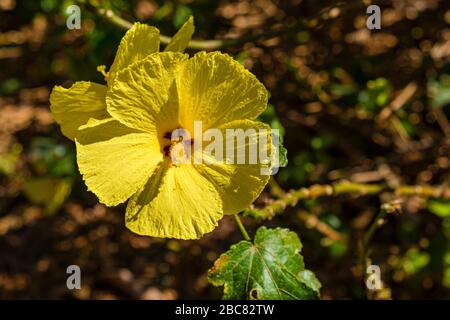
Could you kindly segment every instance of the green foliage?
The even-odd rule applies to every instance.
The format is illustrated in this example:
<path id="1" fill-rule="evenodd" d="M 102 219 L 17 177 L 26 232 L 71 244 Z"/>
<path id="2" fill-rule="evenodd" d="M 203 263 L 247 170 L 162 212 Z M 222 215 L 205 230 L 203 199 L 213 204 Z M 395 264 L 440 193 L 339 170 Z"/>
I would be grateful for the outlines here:
<path id="1" fill-rule="evenodd" d="M 283 184 L 291 185 L 297 187 L 304 183 L 308 180 L 309 176 L 314 169 L 314 165 L 315 159 L 313 159 L 313 154 L 307 151 L 299 152 L 291 157 L 291 160 L 285 170 L 280 172 L 277 177 Z"/>
<path id="2" fill-rule="evenodd" d="M 7 154 L 3 154 L 0 158 L 0 174 L 5 174 L 3 175 L 9 176 L 13 175 L 15 173 L 16 165 L 16 164 L 20 157 L 22 153 L 23 149 L 22 145 L 18 143 L 14 143 L 16 144 L 12 145 L 11 149 Z"/>
<path id="3" fill-rule="evenodd" d="M 187 6 L 182 4 L 178 4 L 180 5 L 177 5 L 173 19 L 173 24 L 176 29 L 179 29 L 187 20 L 193 13 L 191 9 Z"/>
<path id="4" fill-rule="evenodd" d="M 31 155 L 32 164 L 35 170 L 40 174 L 50 174 L 56 176 L 69 176 L 74 174 L 75 170 L 75 156 L 73 150 L 64 144 L 60 144 L 50 138 L 39 137 L 32 139 L 30 157 Z"/>
<path id="5" fill-rule="evenodd" d="M 40 2 L 42 10 L 43 10 L 46 12 L 50 12 L 55 10 L 58 6 L 58 0 L 41 0 L 41 2 Z"/>
<path id="6" fill-rule="evenodd" d="M 396 275 L 393 277 L 399 278 L 408 277 L 416 274 L 423 269 L 429 264 L 430 260 L 430 256 L 428 252 L 420 250 L 420 249 L 414 246 L 407 250 L 407 251 L 403 256 L 399 257 L 391 257 L 391 263 L 396 270 Z"/>
<path id="7" fill-rule="evenodd" d="M 27 198 L 34 204 L 43 205 L 47 214 L 51 215 L 56 213 L 71 192 L 72 180 L 71 178 L 62 178 L 42 177 L 37 178 L 33 178 L 25 182 L 24 188 L 24 192 Z"/>
<path id="8" fill-rule="evenodd" d="M 428 201 L 428 210 L 433 213 L 441 217 L 449 217 L 450 215 L 450 201 L 448 200 L 431 199 L 429 200 Z"/>
<path id="9" fill-rule="evenodd" d="M 287 149 L 282 145 L 280 143 L 279 150 L 279 162 L 278 166 L 281 167 L 286 167 L 288 163 L 287 153 Z"/>
<path id="10" fill-rule="evenodd" d="M 348 251 L 348 249 L 349 249 L 347 244 L 341 241 L 333 241 L 329 246 L 328 248 L 330 256 L 333 258 L 337 259 L 344 256 Z"/>
<path id="11" fill-rule="evenodd" d="M 279 144 L 280 142 L 279 149 L 279 167 L 286 167 L 288 163 L 287 153 L 287 149 L 283 145 L 285 130 L 278 117 L 275 110 L 274 106 L 269 103 L 266 109 L 258 118 L 261 121 L 266 123 L 273 129 L 277 129 L 279 133 Z"/>
<path id="12" fill-rule="evenodd" d="M 438 79 L 433 79 L 429 81 L 428 86 L 428 93 L 430 100 L 430 106 L 434 108 L 441 108 L 450 103 L 450 75 L 443 75 Z"/>
<path id="13" fill-rule="evenodd" d="M 158 10 L 157 10 L 153 16 L 153 19 L 157 20 L 161 20 L 165 18 L 170 15 L 173 11 L 174 10 L 174 6 L 173 2 L 166 1 Z"/>
<path id="14" fill-rule="evenodd" d="M 216 286 L 224 286 L 223 299 L 315 299 L 319 298 L 320 283 L 312 272 L 305 269 L 303 258 L 300 253 L 302 246 L 299 237 L 293 232 L 283 228 L 269 229 L 261 226 L 257 232 L 253 243 L 249 241 L 242 241 L 234 245 L 216 261 L 214 267 L 208 271 L 209 281 Z"/>
<path id="15" fill-rule="evenodd" d="M 22 188 L 25 195 L 30 202 L 44 207 L 47 214 L 51 215 L 57 212 L 70 194 L 72 189 L 73 176 L 75 172 L 75 157 L 72 149 L 65 144 L 61 144 L 50 138 L 36 137 L 31 141 L 30 156 L 31 163 L 37 175 L 27 180 L 24 184 Z"/>
<path id="16" fill-rule="evenodd" d="M 358 101 L 360 105 L 363 109 L 367 111 L 376 112 L 379 108 L 384 106 L 388 103 L 391 93 L 391 87 L 387 79 L 383 78 L 378 78 L 375 80 L 371 80 L 367 82 L 366 89 L 359 92 L 358 97 Z"/>
<path id="17" fill-rule="evenodd" d="M 285 130 L 278 117 L 275 108 L 272 104 L 268 104 L 268 105 L 265 111 L 259 116 L 259 120 L 268 124 L 273 129 L 278 129 L 280 133 L 280 142 L 284 141 Z"/>
<path id="18" fill-rule="evenodd" d="M 16 92 L 20 89 L 21 85 L 21 81 L 19 79 L 15 78 L 11 78 L 4 81 L 4 82 L 0 84 L 0 94 L 5 95 L 12 94 Z"/>
<path id="19" fill-rule="evenodd" d="M 450 288 L 450 246 L 448 250 L 445 254 L 443 260 L 443 266 L 444 270 L 443 275 L 443 285 L 448 288 Z"/>

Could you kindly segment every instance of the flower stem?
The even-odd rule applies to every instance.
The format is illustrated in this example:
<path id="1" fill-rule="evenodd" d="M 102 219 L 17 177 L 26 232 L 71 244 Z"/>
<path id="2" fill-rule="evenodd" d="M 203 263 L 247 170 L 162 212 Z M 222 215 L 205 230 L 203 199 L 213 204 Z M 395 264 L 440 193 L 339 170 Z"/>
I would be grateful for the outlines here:
<path id="1" fill-rule="evenodd" d="M 250 241 L 251 241 L 251 239 L 244 226 L 238 214 L 234 214 L 235 219 L 238 226 L 245 240 Z"/>

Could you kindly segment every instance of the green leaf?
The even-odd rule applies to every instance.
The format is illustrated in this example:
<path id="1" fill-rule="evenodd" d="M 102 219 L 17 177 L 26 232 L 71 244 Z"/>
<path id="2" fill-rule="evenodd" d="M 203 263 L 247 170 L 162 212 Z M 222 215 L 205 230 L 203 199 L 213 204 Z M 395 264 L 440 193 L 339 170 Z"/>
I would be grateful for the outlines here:
<path id="1" fill-rule="evenodd" d="M 433 213 L 441 217 L 449 217 L 450 215 L 450 201 L 440 200 L 434 199 L 430 199 L 428 202 L 428 210 Z"/>
<path id="2" fill-rule="evenodd" d="M 257 232 L 253 243 L 249 241 L 243 241 L 231 246 L 230 250 L 220 256 L 208 273 L 208 280 L 215 286 L 224 286 L 223 299 L 258 299 L 262 300 L 271 299 L 283 300 L 300 299 L 315 299 L 319 298 L 320 283 L 312 272 L 305 269 L 303 258 L 300 253 L 302 246 L 299 237 L 293 232 L 283 228 L 269 229 L 261 226 Z"/>
<path id="3" fill-rule="evenodd" d="M 281 167 L 286 167 L 288 163 L 287 153 L 287 149 L 282 145 L 280 143 L 279 150 L 279 162 L 278 166 Z"/>
<path id="4" fill-rule="evenodd" d="M 195 29 L 194 24 L 194 20 L 192 16 L 191 15 L 188 19 L 173 37 L 167 46 L 164 51 L 167 52 L 171 51 L 174 52 L 184 52 L 184 51 L 188 45 L 191 39 Z"/>
<path id="5" fill-rule="evenodd" d="M 36 177 L 29 180 L 24 184 L 23 190 L 26 196 L 32 203 L 45 206 L 46 214 L 52 215 L 58 211 L 71 192 L 72 184 L 71 178 Z"/>
<path id="6" fill-rule="evenodd" d="M 180 5 L 177 5 L 173 19 L 173 24 L 176 28 L 180 28 L 184 22 L 188 19 L 189 16 L 192 16 L 193 12 L 192 11 L 188 6 L 182 4 L 178 4 Z"/>

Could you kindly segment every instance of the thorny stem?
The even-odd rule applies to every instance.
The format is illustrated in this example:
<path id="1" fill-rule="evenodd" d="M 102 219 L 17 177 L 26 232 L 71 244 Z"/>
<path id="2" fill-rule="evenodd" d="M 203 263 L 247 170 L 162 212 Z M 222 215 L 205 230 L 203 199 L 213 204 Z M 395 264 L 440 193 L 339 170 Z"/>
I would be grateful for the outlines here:
<path id="1" fill-rule="evenodd" d="M 235 219 L 240 230 L 245 240 L 250 241 L 251 241 L 251 239 L 246 230 L 238 214 L 234 214 Z"/>
<path id="2" fill-rule="evenodd" d="M 214 50 L 234 46 L 239 46 L 249 42 L 253 42 L 270 39 L 287 33 L 299 31 L 307 28 L 316 27 L 322 22 L 339 17 L 342 13 L 354 7 L 363 6 L 363 2 L 355 1 L 347 2 L 343 1 L 320 11 L 317 15 L 309 19 L 300 19 L 292 25 L 277 29 L 266 30 L 257 34 L 244 36 L 240 38 L 232 39 L 197 40 L 191 40 L 188 45 L 188 48 L 196 50 Z M 90 7 L 94 9 L 96 13 L 115 25 L 123 29 L 129 29 L 133 24 L 132 22 L 128 21 L 117 15 L 111 9 L 107 9 L 94 1 L 88 1 Z M 170 42 L 171 37 L 164 35 L 160 35 L 160 42 L 166 45 Z"/>
<path id="3" fill-rule="evenodd" d="M 351 194 L 360 196 L 367 195 L 375 195 L 388 190 L 398 196 L 411 196 L 416 195 L 426 198 L 430 197 L 447 199 L 450 198 L 450 190 L 447 185 L 441 186 L 430 186 L 426 185 L 420 186 L 414 186 L 406 185 L 395 188 L 391 188 L 382 184 L 368 184 L 348 182 L 337 182 L 337 183 L 325 185 L 313 185 L 308 188 L 303 188 L 286 192 L 276 200 L 272 199 L 268 200 L 263 208 L 258 208 L 252 207 L 244 213 L 246 215 L 261 219 L 271 219 L 277 214 L 281 213 L 288 207 L 295 207 L 299 200 L 315 199 L 319 197 L 340 195 L 345 194 Z"/>

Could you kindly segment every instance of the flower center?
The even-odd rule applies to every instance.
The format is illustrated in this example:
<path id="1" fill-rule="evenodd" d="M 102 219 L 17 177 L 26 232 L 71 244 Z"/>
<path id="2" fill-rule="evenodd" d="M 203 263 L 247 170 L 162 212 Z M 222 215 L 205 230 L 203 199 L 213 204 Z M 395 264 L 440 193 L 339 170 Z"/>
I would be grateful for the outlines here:
<path id="1" fill-rule="evenodd" d="M 191 146 L 193 143 L 193 139 L 191 139 L 189 134 L 184 128 L 179 128 L 172 131 L 168 131 L 163 135 L 164 141 L 163 153 L 165 157 L 170 157 L 171 163 L 176 164 L 187 163 L 190 159 L 191 150 Z"/>

